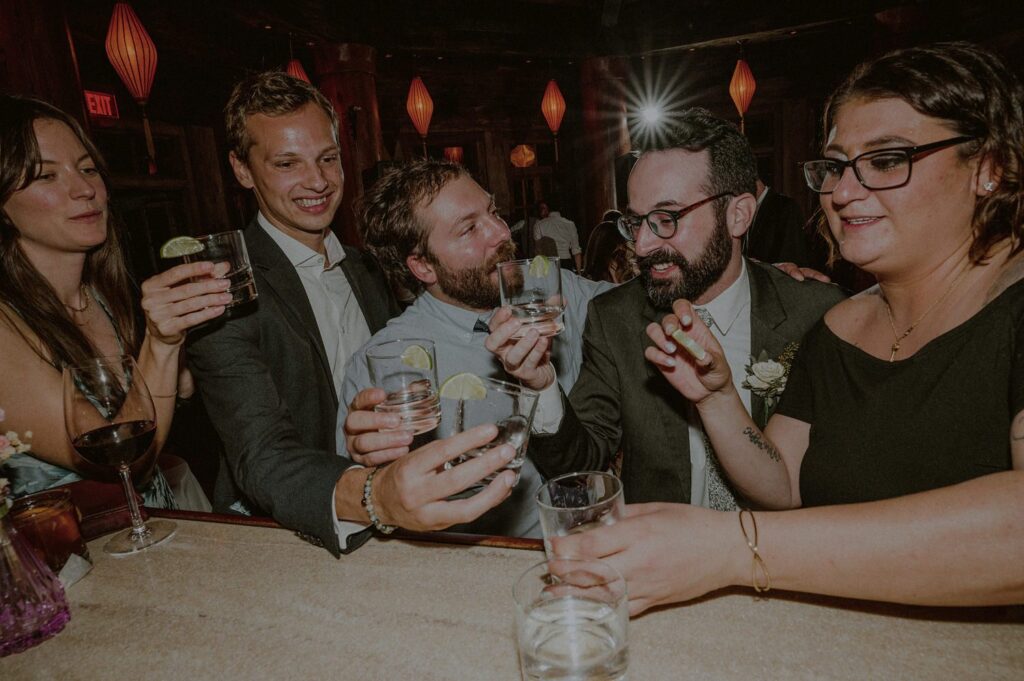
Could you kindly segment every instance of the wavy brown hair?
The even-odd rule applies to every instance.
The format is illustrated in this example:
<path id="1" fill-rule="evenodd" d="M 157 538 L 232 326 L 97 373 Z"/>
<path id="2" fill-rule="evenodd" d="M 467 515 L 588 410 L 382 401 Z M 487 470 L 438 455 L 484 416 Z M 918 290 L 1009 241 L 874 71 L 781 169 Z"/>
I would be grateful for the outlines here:
<path id="1" fill-rule="evenodd" d="M 0 323 L 5 323 L 21 334 L 21 327 L 11 315 L 17 315 L 36 337 L 24 339 L 41 358 L 57 367 L 80 362 L 96 355 L 97 351 L 69 314 L 53 288 L 25 255 L 19 243 L 20 235 L 18 227 L 2 209 L 14 193 L 26 188 L 39 177 L 42 162 L 34 127 L 36 120 L 51 120 L 64 124 L 74 133 L 96 165 L 105 183 L 109 186 L 108 175 L 101 155 L 76 120 L 46 102 L 27 97 L 2 95 L 0 99 L 0 304 Z M 109 218 L 106 242 L 87 253 L 81 283 L 93 287 L 109 306 L 119 333 L 131 352 L 137 348 L 137 331 L 132 301 L 133 285 L 125 264 L 119 231 L 114 220 Z"/>
<path id="2" fill-rule="evenodd" d="M 391 169 L 356 201 L 360 235 L 366 248 L 379 263 L 396 295 L 402 301 L 409 302 L 423 290 L 423 283 L 416 278 L 408 268 L 406 260 L 409 255 L 427 255 L 428 226 L 421 223 L 416 214 L 416 208 L 422 204 L 429 204 L 448 183 L 468 173 L 462 166 L 444 160 L 418 159 L 407 164 Z"/>
<path id="3" fill-rule="evenodd" d="M 974 235 L 970 251 L 971 261 L 978 265 L 987 259 L 997 245 L 1009 239 L 1014 255 L 1024 249 L 1024 119 L 1024 89 L 1014 74 L 990 50 L 965 42 L 951 42 L 891 51 L 878 59 L 859 65 L 826 101 L 823 139 L 827 139 L 841 107 L 855 99 L 897 98 L 906 102 L 920 114 L 941 120 L 959 135 L 975 137 L 975 141 L 957 146 L 962 160 L 978 157 L 991 163 L 997 183 L 995 190 L 976 200 L 972 223 Z M 824 217 L 820 215 L 817 228 L 829 244 L 831 262 L 837 259 L 838 246 Z"/>

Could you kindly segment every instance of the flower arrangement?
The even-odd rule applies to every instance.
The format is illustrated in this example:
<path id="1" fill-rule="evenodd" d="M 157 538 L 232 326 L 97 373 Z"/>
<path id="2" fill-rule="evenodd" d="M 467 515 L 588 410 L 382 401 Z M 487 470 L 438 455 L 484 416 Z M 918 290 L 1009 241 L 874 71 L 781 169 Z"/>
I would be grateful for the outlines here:
<path id="1" fill-rule="evenodd" d="M 3 463 L 14 454 L 31 451 L 31 445 L 27 442 L 32 436 L 32 432 L 27 430 L 24 434 L 24 442 L 15 431 L 9 431 L 0 434 L 0 469 L 2 469 Z M 10 492 L 10 485 L 6 478 L 0 477 L 0 518 L 5 515 L 11 503 L 9 498 Z M 0 423 L 5 420 L 5 411 L 0 407 Z"/>
<path id="2" fill-rule="evenodd" d="M 771 413 L 785 389 L 794 356 L 799 346 L 795 341 L 788 344 L 777 358 L 771 359 L 763 349 L 756 359 L 752 356 L 745 369 L 746 375 L 742 386 L 764 399 L 768 413 Z"/>

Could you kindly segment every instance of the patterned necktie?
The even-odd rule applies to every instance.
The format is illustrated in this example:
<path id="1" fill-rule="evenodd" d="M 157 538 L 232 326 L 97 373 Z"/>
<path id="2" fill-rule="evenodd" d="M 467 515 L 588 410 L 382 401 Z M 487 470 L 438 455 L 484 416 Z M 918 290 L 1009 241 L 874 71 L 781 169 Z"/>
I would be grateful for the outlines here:
<path id="1" fill-rule="evenodd" d="M 720 464 L 709 439 L 701 423 L 701 433 L 706 453 L 706 470 L 705 481 L 710 508 L 722 511 L 732 511 L 739 509 L 733 492 L 721 469 Z M 711 329 L 714 322 L 712 315 L 707 309 L 694 307 L 695 314 Z M 694 408 L 694 416 L 700 420 Z"/>

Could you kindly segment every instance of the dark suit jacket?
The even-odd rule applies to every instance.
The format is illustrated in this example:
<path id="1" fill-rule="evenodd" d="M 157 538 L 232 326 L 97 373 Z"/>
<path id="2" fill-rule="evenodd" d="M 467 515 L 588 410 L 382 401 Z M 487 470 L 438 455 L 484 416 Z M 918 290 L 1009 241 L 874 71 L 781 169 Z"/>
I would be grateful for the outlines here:
<path id="1" fill-rule="evenodd" d="M 244 232 L 258 293 L 257 302 L 199 330 L 190 339 L 187 357 L 209 415 L 222 441 L 224 455 L 215 491 L 214 508 L 222 512 L 240 498 L 255 512 L 265 512 L 287 527 L 317 537 L 337 556 L 340 549 L 330 515 L 335 484 L 351 461 L 336 454 L 335 425 L 338 403 L 329 365 L 315 318 L 299 277 L 283 252 L 254 220 Z M 341 266 L 352 287 L 371 333 L 377 332 L 398 309 L 376 263 L 356 249 L 345 247 L 346 256 Z"/>
<path id="2" fill-rule="evenodd" d="M 811 235 L 805 231 L 805 221 L 801 211 L 795 200 L 768 188 L 767 193 L 757 211 L 754 221 L 748 230 L 745 241 L 745 256 L 767 263 L 792 262 L 803 267 L 814 267 L 820 270 L 825 263 L 819 262 L 811 246 Z"/>
<path id="3" fill-rule="evenodd" d="M 568 399 L 562 397 L 565 414 L 557 434 L 531 436 L 529 453 L 541 473 L 549 477 L 571 471 L 606 470 L 620 446 L 623 452 L 621 478 L 628 503 L 659 501 L 689 503 L 691 479 L 686 400 L 644 356 L 644 349 L 652 344 L 644 329 L 650 322 L 660 322 L 665 313 L 654 308 L 648 300 L 639 277 L 594 299 L 590 304 L 584 335 L 584 357 L 581 373 Z M 800 340 L 808 329 L 843 296 L 837 286 L 813 282 L 798 282 L 770 266 L 747 262 L 751 288 L 751 354 L 756 357 L 763 350 L 772 358 L 778 357 L 789 343 Z M 769 416 L 762 397 L 751 395 L 754 420 L 762 428 Z"/>

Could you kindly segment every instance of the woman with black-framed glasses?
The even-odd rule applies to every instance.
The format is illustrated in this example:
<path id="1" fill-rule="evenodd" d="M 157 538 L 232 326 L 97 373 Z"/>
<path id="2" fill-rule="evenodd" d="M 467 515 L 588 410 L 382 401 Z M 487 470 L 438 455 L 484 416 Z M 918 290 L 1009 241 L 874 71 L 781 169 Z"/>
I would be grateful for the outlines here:
<path id="1" fill-rule="evenodd" d="M 804 339 L 790 367 L 786 358 L 747 376 L 753 389 L 786 391 L 763 434 L 744 412 L 719 345 L 684 300 L 674 303 L 674 313 L 647 331 L 656 345 L 645 353 L 676 388 L 695 404 L 720 461 L 736 488 L 754 508 L 778 510 L 726 514 L 678 505 L 633 506 L 626 520 L 608 528 L 565 539 L 560 552 L 606 557 L 628 577 L 632 612 L 693 597 L 730 584 L 750 584 L 759 592 L 774 587 L 858 598 L 935 605 L 980 605 L 1024 602 L 1024 334 L 1024 88 L 991 52 L 962 42 L 896 51 L 857 68 L 827 102 L 823 158 L 803 164 L 809 187 L 820 194 L 823 232 L 833 252 L 876 276 L 879 285 L 835 306 Z M 700 361 L 678 348 L 671 336 L 681 328 L 708 351 Z"/>

